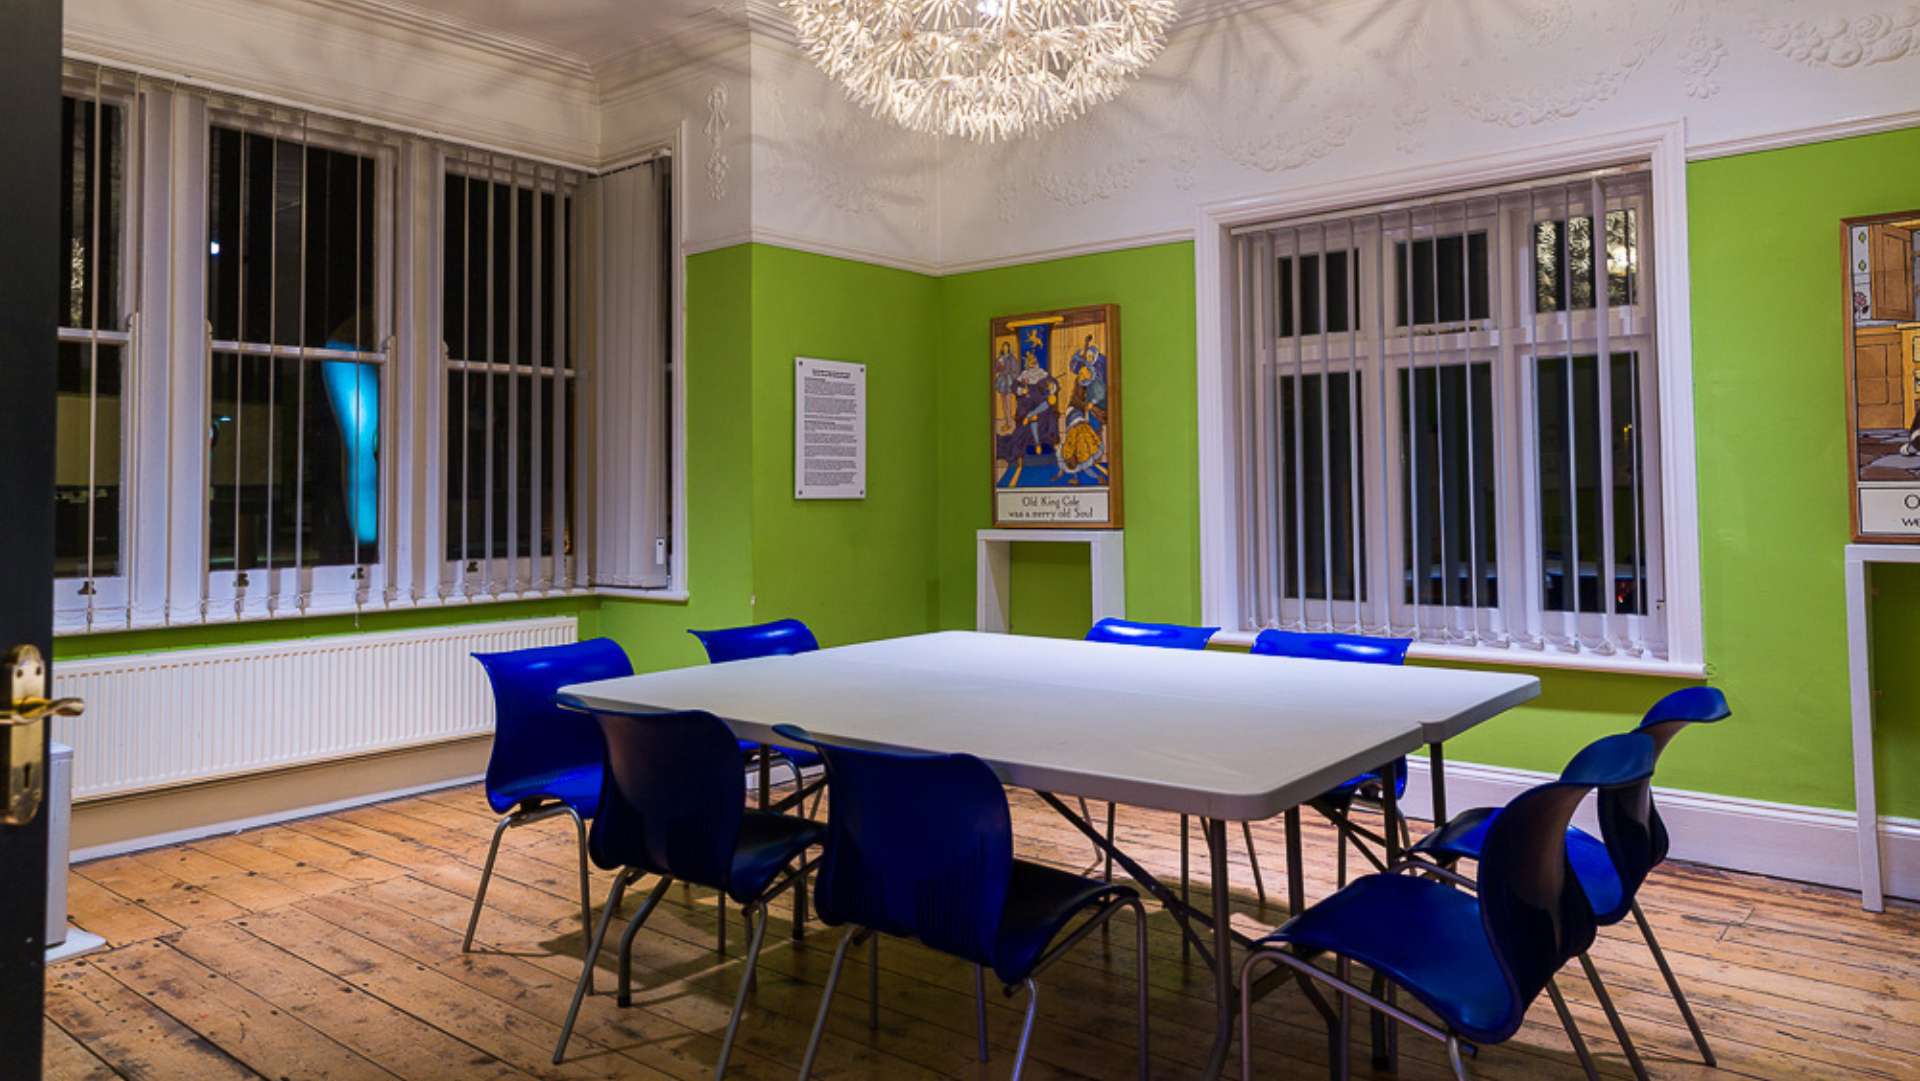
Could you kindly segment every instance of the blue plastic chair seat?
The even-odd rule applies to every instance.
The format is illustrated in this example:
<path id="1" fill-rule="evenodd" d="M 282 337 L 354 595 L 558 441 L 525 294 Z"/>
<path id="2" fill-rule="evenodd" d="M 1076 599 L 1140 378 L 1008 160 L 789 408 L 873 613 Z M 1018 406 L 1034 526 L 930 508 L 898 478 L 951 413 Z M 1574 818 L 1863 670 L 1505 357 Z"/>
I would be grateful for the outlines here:
<path id="1" fill-rule="evenodd" d="M 1622 883 L 1603 842 L 1578 827 L 1568 827 L 1567 842 L 1569 861 L 1600 925 L 1610 925 L 1624 918 L 1630 910 L 1631 899 L 1624 896 Z M 1479 859 L 1487 832 L 1500 813 L 1501 808 L 1475 808 L 1456 816 L 1442 828 L 1421 839 L 1410 851 L 1435 860 Z"/>
<path id="2" fill-rule="evenodd" d="M 825 826 L 795 816 L 754 810 L 744 811 L 727 890 L 736 902 L 744 904 L 757 897 L 767 888 L 796 855 L 808 847 L 820 843 L 825 833 Z"/>
<path id="3" fill-rule="evenodd" d="M 994 970 L 1003 983 L 1011 985 L 1024 981 L 1054 939 L 1070 920 L 1090 906 L 1133 893 L 1130 887 L 1093 880 L 1047 866 L 1014 859 L 996 941 Z"/>
<path id="4" fill-rule="evenodd" d="M 1474 1040 L 1492 1043 L 1505 1039 L 1518 1005 L 1485 933 L 1476 894 L 1405 875 L 1376 875 L 1362 878 L 1315 905 L 1264 940 L 1265 945 L 1288 943 L 1308 953 L 1336 952 L 1392 978 L 1456 1031 Z"/>
<path id="5" fill-rule="evenodd" d="M 487 799 L 495 813 L 503 813 L 516 807 L 544 801 L 559 801 L 573 807 L 586 818 L 592 818 L 600 802 L 603 768 L 599 763 L 588 765 L 548 770 L 512 778 L 487 791 Z"/>

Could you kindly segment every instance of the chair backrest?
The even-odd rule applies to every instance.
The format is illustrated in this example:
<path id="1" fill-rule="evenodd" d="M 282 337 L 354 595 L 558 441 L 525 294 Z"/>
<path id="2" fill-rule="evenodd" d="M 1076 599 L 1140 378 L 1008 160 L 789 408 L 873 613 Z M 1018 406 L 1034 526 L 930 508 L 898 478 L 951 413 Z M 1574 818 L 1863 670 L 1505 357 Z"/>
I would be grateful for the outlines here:
<path id="1" fill-rule="evenodd" d="M 819 867 L 816 892 L 818 914 L 829 925 L 851 923 L 891 935 L 914 938 L 941 952 L 991 968 L 995 963 L 995 945 L 1011 874 L 1013 857 L 1011 819 L 1003 786 L 985 762 L 965 754 L 926 755 L 886 752 L 821 743 L 801 730 L 784 726 L 775 730 L 785 738 L 817 748 L 824 762 L 831 794 L 826 847 Z"/>
<path id="2" fill-rule="evenodd" d="M 1087 641 L 1193 650 L 1203 650 L 1211 638 L 1221 628 L 1139 622 L 1106 617 L 1095 623 L 1086 636 Z"/>
<path id="3" fill-rule="evenodd" d="M 817 640 L 806 624 L 798 619 L 783 619 L 760 624 L 714 630 L 688 630 L 704 646 L 712 664 L 767 656 L 796 654 L 820 649 Z"/>
<path id="4" fill-rule="evenodd" d="M 490 798 L 517 780 L 600 763 L 605 755 L 601 735 L 590 719 L 556 705 L 554 693 L 566 685 L 632 675 L 634 670 L 624 650 L 610 638 L 598 638 L 571 644 L 473 655 L 487 673 L 496 705 L 496 723 L 485 782 Z M 496 803 L 496 811 L 507 807 Z"/>
<path id="5" fill-rule="evenodd" d="M 1624 916 L 1635 892 L 1652 868 L 1665 861 L 1670 847 L 1670 836 L 1651 796 L 1651 778 L 1635 791 L 1623 790 L 1602 794 L 1598 808 L 1602 835 L 1624 888 L 1618 911 L 1600 914 L 1603 925 Z M 1664 696 L 1649 709 L 1635 731 L 1653 739 L 1656 759 L 1678 732 L 1692 724 L 1717 722 L 1732 715 L 1724 694 L 1716 688 L 1701 686 L 1684 688 Z"/>
<path id="6" fill-rule="evenodd" d="M 1569 862 L 1565 833 L 1575 811 L 1589 791 L 1643 783 L 1652 773 L 1655 751 L 1650 737 L 1626 732 L 1599 740 L 1579 753 L 1558 780 L 1527 790 L 1508 804 L 1488 829 L 1479 863 L 1478 890 L 1483 925 L 1512 992 L 1513 1012 L 1501 1025 L 1472 1035 L 1489 1042 L 1503 1041 L 1517 1031 L 1527 1007 L 1566 962 L 1588 948 L 1596 937 L 1596 916 Z"/>
<path id="7" fill-rule="evenodd" d="M 745 758 L 726 723 L 704 711 L 645 713 L 592 709 L 606 743 L 607 759 L 601 807 L 589 836 L 589 854 L 602 869 L 630 867 L 717 889 L 727 889 L 745 807 Z M 566 700 L 572 708 L 586 709 L 576 701 Z"/>
<path id="8" fill-rule="evenodd" d="M 1249 652 L 1256 655 L 1394 665 L 1402 665 L 1412 643 L 1410 639 L 1377 637 L 1347 634 L 1296 632 L 1269 629 L 1260 632 Z"/>

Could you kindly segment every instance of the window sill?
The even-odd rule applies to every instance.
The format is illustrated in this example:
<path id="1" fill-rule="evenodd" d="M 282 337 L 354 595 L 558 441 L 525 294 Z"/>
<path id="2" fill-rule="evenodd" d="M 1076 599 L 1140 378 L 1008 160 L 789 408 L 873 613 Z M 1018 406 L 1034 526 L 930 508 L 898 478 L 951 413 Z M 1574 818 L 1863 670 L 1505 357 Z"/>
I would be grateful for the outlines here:
<path id="1" fill-rule="evenodd" d="M 616 587 L 602 587 L 565 590 L 531 591 L 522 593 L 393 600 L 358 605 L 335 598 L 317 598 L 305 608 L 235 614 L 230 607 L 223 611 L 213 611 L 202 617 L 195 614 L 158 615 L 139 617 L 113 612 L 97 612 L 90 626 L 83 611 L 55 611 L 53 637 L 64 638 L 143 631 L 227 625 L 295 621 L 303 619 L 519 603 L 569 598 L 610 597 L 619 599 L 684 604 L 691 598 L 685 589 L 642 590 Z"/>
<path id="2" fill-rule="evenodd" d="M 1414 642 L 1408 656 L 1414 660 L 1481 665 L 1498 668 L 1575 670 L 1659 678 L 1699 680 L 1706 677 L 1705 665 L 1654 659 L 1511 649 L 1496 649 Z M 1212 638 L 1214 644 L 1245 648 L 1252 645 L 1258 632 L 1222 630 Z"/>

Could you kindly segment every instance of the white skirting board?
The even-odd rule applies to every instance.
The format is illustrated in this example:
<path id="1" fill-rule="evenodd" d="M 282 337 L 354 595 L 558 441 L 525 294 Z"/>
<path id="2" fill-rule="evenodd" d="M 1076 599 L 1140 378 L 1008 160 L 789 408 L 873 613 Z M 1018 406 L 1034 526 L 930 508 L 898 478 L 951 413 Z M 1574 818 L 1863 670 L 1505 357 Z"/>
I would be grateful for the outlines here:
<path id="1" fill-rule="evenodd" d="M 1671 836 L 1673 858 L 1721 868 L 1854 890 L 1861 888 L 1861 873 L 1854 812 L 1846 810 L 1815 808 L 1655 787 L 1655 799 Z M 1447 760 L 1445 764 L 1447 803 L 1452 814 L 1477 806 L 1501 805 L 1527 788 L 1551 779 L 1548 774 Z M 1882 817 L 1880 842 L 1885 868 L 1885 890 L 1889 895 L 1920 900 L 1920 820 Z M 1431 813 L 1428 761 L 1412 757 L 1405 810 L 1410 817 L 1426 817 Z M 1596 830 L 1590 799 L 1575 820 L 1585 828 Z"/>

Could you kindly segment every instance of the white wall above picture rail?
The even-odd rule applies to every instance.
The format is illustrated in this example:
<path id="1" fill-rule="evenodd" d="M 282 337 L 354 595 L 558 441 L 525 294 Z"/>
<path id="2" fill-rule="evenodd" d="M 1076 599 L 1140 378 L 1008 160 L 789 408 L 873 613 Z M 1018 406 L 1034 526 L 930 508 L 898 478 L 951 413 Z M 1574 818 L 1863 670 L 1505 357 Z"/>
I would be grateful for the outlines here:
<path id="1" fill-rule="evenodd" d="M 685 248 L 695 252 L 753 240 L 935 274 L 1192 237 L 1199 205 L 1518 151 L 1656 124 L 1683 123 L 1688 157 L 1708 157 L 1920 124 L 1920 11 L 1911 0 L 1448 0 L 1183 0 L 1183 21 L 1156 62 L 1121 97 L 1050 133 L 990 146 L 913 135 L 865 113 L 795 48 L 785 16 L 771 0 L 689 8 L 670 29 L 582 53 L 526 37 L 528 26 L 464 22 L 476 5 L 431 0 L 67 0 L 66 45 L 71 54 L 405 128 L 442 132 L 463 142 L 593 170 L 682 137 L 687 161 Z"/>
<path id="2" fill-rule="evenodd" d="M 866 364 L 795 358 L 794 428 L 795 440 L 794 467 L 795 498 L 801 500 L 865 499 L 866 495 L 867 428 L 866 423 Z"/>

